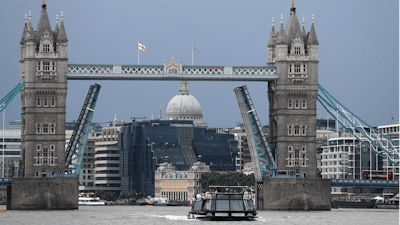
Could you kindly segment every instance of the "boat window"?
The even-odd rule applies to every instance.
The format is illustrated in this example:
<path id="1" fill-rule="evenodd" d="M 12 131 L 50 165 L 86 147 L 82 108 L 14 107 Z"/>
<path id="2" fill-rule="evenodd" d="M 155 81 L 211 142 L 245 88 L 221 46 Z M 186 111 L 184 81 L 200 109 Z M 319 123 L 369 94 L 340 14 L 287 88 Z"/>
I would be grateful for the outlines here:
<path id="1" fill-rule="evenodd" d="M 216 203 L 216 211 L 229 211 L 229 200 L 217 200 Z"/>
<path id="2" fill-rule="evenodd" d="M 233 211 L 244 211 L 243 201 L 241 200 L 231 200 L 230 203 L 230 210 Z"/>
<path id="3" fill-rule="evenodd" d="M 242 199 L 243 195 L 235 194 L 236 195 L 232 195 L 231 194 L 230 199 Z"/>
<path id="4" fill-rule="evenodd" d="M 193 210 L 196 211 L 201 211 L 202 207 L 203 201 L 199 201 L 195 202 L 195 204 Z"/>
<path id="5" fill-rule="evenodd" d="M 207 211 L 215 211 L 215 200 L 206 200 L 205 204 L 206 210 Z"/>
<path id="6" fill-rule="evenodd" d="M 219 194 L 217 195 L 217 199 L 229 199 L 229 195 Z"/>
<path id="7" fill-rule="evenodd" d="M 245 200 L 244 203 L 246 210 L 247 211 L 253 211 L 253 201 L 251 200 Z"/>

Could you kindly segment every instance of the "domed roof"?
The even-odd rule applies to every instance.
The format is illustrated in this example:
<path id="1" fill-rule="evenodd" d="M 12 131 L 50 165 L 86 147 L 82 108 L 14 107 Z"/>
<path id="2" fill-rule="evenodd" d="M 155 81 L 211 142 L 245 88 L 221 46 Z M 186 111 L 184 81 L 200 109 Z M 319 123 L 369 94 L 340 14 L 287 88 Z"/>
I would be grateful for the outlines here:
<path id="1" fill-rule="evenodd" d="M 194 125 L 198 127 L 207 127 L 207 123 L 203 123 L 203 116 L 200 104 L 195 97 L 189 94 L 188 85 L 188 81 L 181 81 L 180 86 L 179 94 L 173 97 L 170 101 L 167 106 L 165 117 L 166 120 L 180 120 L 193 121 Z"/>
<path id="2" fill-rule="evenodd" d="M 190 95 L 183 95 L 179 94 L 172 98 L 168 104 L 166 111 L 166 116 L 172 117 L 193 116 L 202 116 L 202 112 L 200 104 L 195 97 L 189 94 Z"/>

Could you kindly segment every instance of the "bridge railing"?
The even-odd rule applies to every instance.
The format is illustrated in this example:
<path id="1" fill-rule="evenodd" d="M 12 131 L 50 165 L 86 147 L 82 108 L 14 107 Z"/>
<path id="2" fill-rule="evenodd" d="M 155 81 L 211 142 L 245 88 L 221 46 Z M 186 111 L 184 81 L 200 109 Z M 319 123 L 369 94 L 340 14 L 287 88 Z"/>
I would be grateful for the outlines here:
<path id="1" fill-rule="evenodd" d="M 379 180 L 349 179 L 331 179 L 331 186 L 342 187 L 361 187 L 380 188 L 399 188 L 399 180 Z"/>
<path id="2" fill-rule="evenodd" d="M 74 80 L 190 80 L 204 80 L 227 81 L 266 81 L 277 80 L 279 77 L 276 72 L 276 67 L 256 66 L 193 66 L 177 65 L 175 70 L 168 70 L 168 64 L 160 65 L 99 65 L 73 64 L 69 64 L 67 68 L 67 79 Z"/>

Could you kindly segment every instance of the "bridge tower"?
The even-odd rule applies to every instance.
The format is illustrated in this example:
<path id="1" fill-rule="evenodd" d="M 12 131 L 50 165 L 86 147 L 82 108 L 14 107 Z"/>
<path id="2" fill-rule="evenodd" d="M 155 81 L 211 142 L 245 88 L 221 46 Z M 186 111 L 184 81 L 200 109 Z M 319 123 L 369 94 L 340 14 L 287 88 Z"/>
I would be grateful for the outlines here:
<path id="1" fill-rule="evenodd" d="M 276 65 L 280 80 L 269 82 L 268 87 L 269 109 L 269 142 L 275 151 L 275 161 L 277 165 L 277 171 L 276 175 L 290 175 L 303 176 L 307 178 L 317 178 L 316 145 L 316 104 L 318 93 L 318 42 L 314 26 L 314 16 L 312 16 L 312 21 L 311 30 L 306 34 L 304 26 L 305 22 L 303 17 L 303 27 L 301 30 L 296 12 L 294 1 L 290 10 L 290 14 L 285 31 L 283 23 L 283 15 L 281 15 L 281 22 L 279 30 L 276 34 L 273 24 L 268 46 L 268 66 Z"/>
<path id="2" fill-rule="evenodd" d="M 25 24 L 22 37 L 20 44 L 20 76 L 21 82 L 25 80 L 25 86 L 21 91 L 21 153 L 19 177 L 42 177 L 48 174 L 51 176 L 56 173 L 63 173 L 65 169 L 65 124 L 66 108 L 67 80 L 66 76 L 68 59 L 67 56 L 67 49 L 68 41 L 65 30 L 63 20 L 63 12 L 61 12 L 61 19 L 60 28 L 58 25 L 58 14 L 56 19 L 57 23 L 54 31 L 52 30 L 50 24 L 45 3 L 43 3 L 36 31 L 32 28 L 31 13 L 29 13 L 29 25 L 25 14 Z"/>

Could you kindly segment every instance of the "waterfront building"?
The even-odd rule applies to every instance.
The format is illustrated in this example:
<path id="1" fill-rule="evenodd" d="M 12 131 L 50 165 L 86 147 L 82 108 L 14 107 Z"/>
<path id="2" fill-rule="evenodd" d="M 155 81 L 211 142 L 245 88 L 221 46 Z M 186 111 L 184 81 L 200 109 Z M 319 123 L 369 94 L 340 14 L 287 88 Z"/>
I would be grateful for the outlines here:
<path id="1" fill-rule="evenodd" d="M 14 121 L 10 121 L 9 124 L 9 128 L 10 130 L 19 129 L 20 131 L 21 127 L 21 120 L 16 120 Z"/>
<path id="2" fill-rule="evenodd" d="M 160 164 L 155 173 L 155 197 L 166 197 L 172 201 L 188 201 L 192 197 L 199 193 L 202 193 L 203 191 L 199 181 L 201 177 L 202 173 L 210 171 L 210 167 L 203 162 L 197 162 L 192 165 L 189 170 L 184 171 L 176 170 L 172 164 L 166 162 Z"/>
<path id="3" fill-rule="evenodd" d="M 121 188 L 120 161 L 120 155 L 119 150 L 117 146 L 118 142 L 118 136 L 120 132 L 122 125 L 117 123 L 117 118 L 115 114 L 114 124 L 113 122 L 112 126 L 102 128 L 101 135 L 98 136 L 99 141 L 94 143 L 95 147 L 94 172 L 94 185 L 97 189 L 95 190 L 113 191 L 119 193 Z M 88 167 L 84 169 L 87 173 L 90 169 L 90 174 L 85 173 L 85 174 L 81 172 L 81 176 L 91 176 L 93 171 L 90 166 L 92 166 L 92 162 L 87 162 L 83 164 Z M 87 148 L 91 148 L 94 146 L 91 144 Z M 93 158 L 92 156 L 88 156 L 88 160 Z M 91 150 L 87 153 L 93 153 Z"/>
<path id="4" fill-rule="evenodd" d="M 103 126 L 100 124 L 102 123 L 92 122 L 91 123 L 89 130 L 94 130 L 92 131 L 98 132 L 102 131 Z M 74 121 L 66 122 L 66 130 L 74 130 L 77 122 L 76 120 L 72 120 Z"/>
<path id="5" fill-rule="evenodd" d="M 0 130 L 0 178 L 11 178 L 18 175 L 19 162 L 20 158 L 21 146 L 21 129 L 9 129 L 7 130 Z M 2 140 L 4 134 L 4 146 Z"/>

